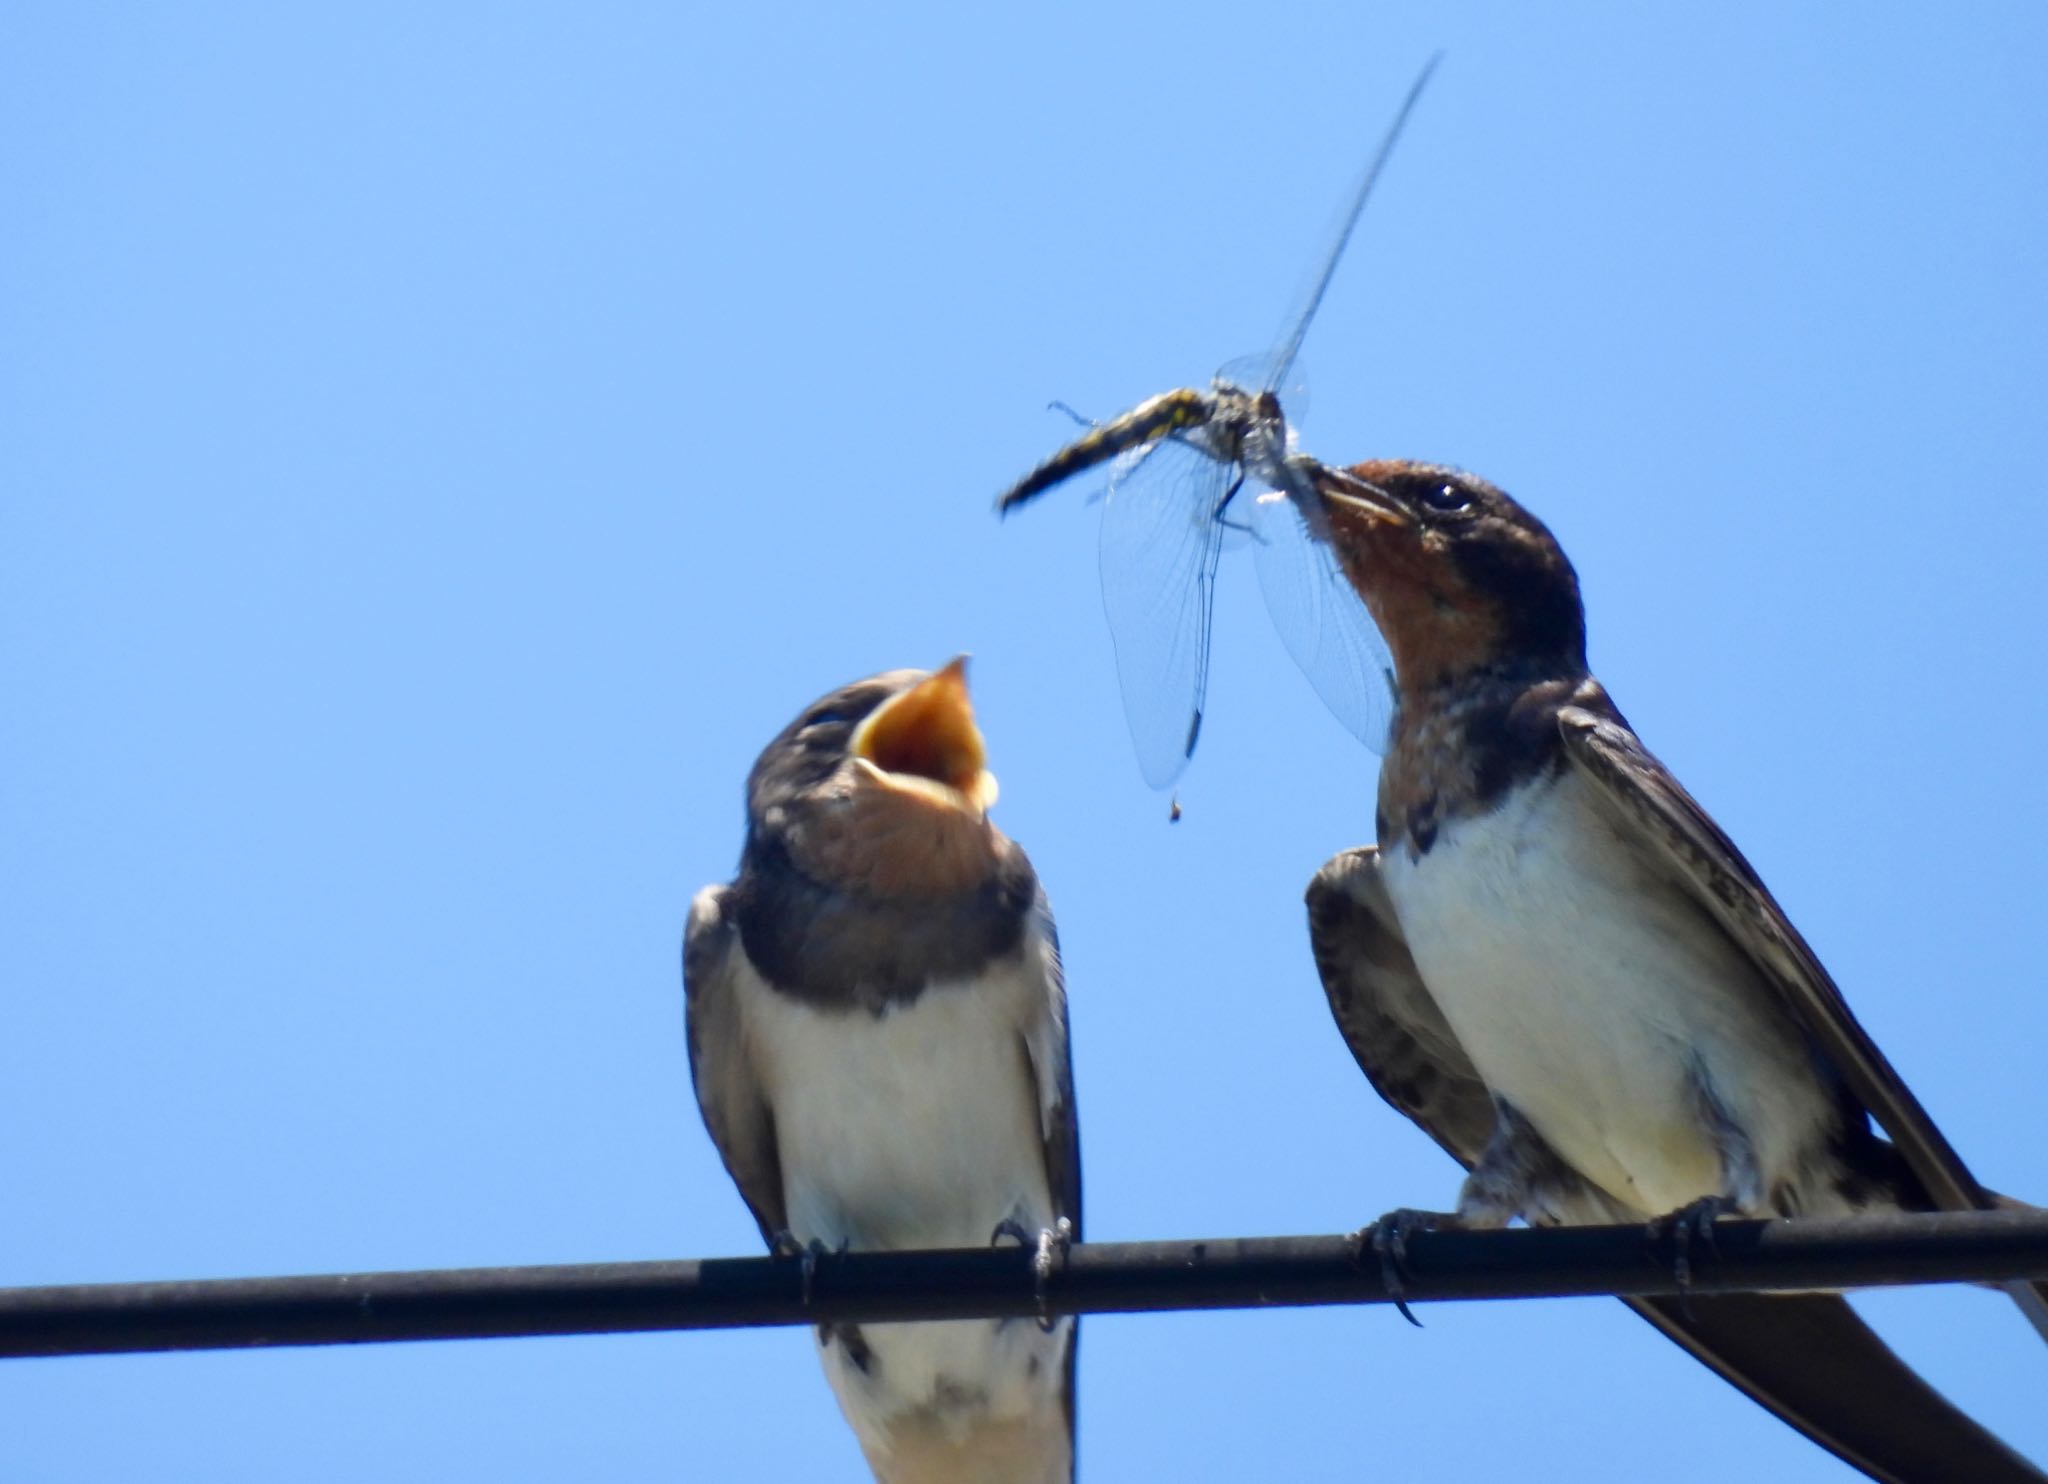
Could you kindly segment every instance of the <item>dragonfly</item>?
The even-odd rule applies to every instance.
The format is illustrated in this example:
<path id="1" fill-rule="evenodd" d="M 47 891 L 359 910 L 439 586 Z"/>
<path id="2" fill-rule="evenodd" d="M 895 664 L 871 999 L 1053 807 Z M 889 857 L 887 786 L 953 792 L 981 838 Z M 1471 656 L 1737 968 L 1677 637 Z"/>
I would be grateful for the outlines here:
<path id="1" fill-rule="evenodd" d="M 1206 389 L 1182 388 L 1161 393 L 1086 432 L 1046 459 L 998 498 L 1002 516 L 1105 461 L 1111 464 L 1100 533 L 1101 580 L 1126 714 L 1142 774 L 1156 790 L 1173 786 L 1193 756 L 1206 710 L 1215 587 L 1222 550 L 1247 536 L 1253 545 L 1267 608 L 1289 654 L 1339 720 L 1374 752 L 1384 751 L 1392 695 L 1385 643 L 1329 547 L 1325 499 L 1373 500 L 1369 485 L 1300 451 L 1282 401 L 1300 407 L 1300 389 L 1291 385 L 1303 341 L 1381 172 L 1441 56 L 1422 68 L 1347 202 L 1341 225 L 1321 260 L 1303 308 L 1290 319 L 1274 352 L 1225 364 Z"/>

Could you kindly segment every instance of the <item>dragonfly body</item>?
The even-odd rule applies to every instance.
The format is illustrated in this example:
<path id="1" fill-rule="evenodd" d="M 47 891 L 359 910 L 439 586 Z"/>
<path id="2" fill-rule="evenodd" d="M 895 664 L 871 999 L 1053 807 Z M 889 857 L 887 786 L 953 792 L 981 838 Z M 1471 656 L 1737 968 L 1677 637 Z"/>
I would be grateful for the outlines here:
<path id="1" fill-rule="evenodd" d="M 1158 394 L 1116 418 L 1096 426 L 1046 459 L 998 499 L 998 511 L 1005 514 L 1041 493 L 1097 465 L 1158 440 L 1174 436 L 1221 464 L 1243 464 L 1254 477 L 1268 483 L 1268 473 L 1285 455 L 1289 438 L 1277 396 L 1269 391 L 1249 391 L 1219 378 L 1209 390 L 1181 388 Z"/>

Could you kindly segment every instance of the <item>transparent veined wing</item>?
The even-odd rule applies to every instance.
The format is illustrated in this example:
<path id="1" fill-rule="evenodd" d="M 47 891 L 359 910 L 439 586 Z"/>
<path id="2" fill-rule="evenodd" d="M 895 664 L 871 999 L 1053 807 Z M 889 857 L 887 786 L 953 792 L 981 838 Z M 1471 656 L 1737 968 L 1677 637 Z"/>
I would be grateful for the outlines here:
<path id="1" fill-rule="evenodd" d="M 1421 69 L 1345 204 L 1336 232 L 1313 274 L 1299 309 L 1290 316 L 1273 357 L 1273 390 L 1291 374 L 1302 345 L 1378 179 L 1443 54 L 1438 51 Z"/>
<path id="2" fill-rule="evenodd" d="M 1226 527 L 1215 517 L 1237 469 L 1187 440 L 1170 436 L 1120 454 L 1112 468 L 1101 524 L 1100 567 L 1104 605 L 1111 632 L 1127 719 L 1143 777 L 1153 788 L 1168 788 L 1185 768 L 1199 734 L 1206 701 L 1214 586 Z"/>
<path id="3" fill-rule="evenodd" d="M 1287 650 L 1324 702 L 1349 731 L 1377 755 L 1386 749 L 1393 694 L 1390 654 L 1368 610 L 1344 574 L 1331 546 L 1313 537 L 1307 521 L 1293 499 L 1275 490 L 1250 503 L 1257 565 L 1268 612 Z"/>

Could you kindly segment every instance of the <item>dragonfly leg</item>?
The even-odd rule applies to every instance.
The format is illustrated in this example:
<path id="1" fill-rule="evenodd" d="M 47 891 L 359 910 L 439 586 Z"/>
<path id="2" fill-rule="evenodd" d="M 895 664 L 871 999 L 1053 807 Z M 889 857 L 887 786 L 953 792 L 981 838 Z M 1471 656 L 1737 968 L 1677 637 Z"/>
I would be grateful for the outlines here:
<path id="1" fill-rule="evenodd" d="M 1244 485 L 1246 476 L 1241 467 L 1237 475 L 1216 505 L 1215 519 L 1217 524 L 1228 530 L 1250 535 L 1257 539 L 1257 534 L 1249 524 L 1229 518 L 1224 515 Z"/>

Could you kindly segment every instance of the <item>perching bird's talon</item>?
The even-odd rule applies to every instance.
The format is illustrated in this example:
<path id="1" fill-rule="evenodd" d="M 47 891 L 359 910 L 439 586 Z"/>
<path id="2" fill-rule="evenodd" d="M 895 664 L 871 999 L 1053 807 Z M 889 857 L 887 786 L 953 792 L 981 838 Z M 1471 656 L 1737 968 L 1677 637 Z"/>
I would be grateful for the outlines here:
<path id="1" fill-rule="evenodd" d="M 824 1255 L 844 1255 L 850 1244 L 843 1239 L 836 1249 L 827 1247 L 824 1243 L 816 1239 L 806 1242 L 800 1240 L 786 1228 L 775 1231 L 770 1244 L 772 1256 L 788 1258 L 794 1257 L 800 1264 L 801 1302 L 807 1307 L 812 1303 L 819 1256 Z"/>
<path id="2" fill-rule="evenodd" d="M 1369 1250 L 1378 1263 L 1385 1291 L 1401 1315 L 1417 1328 L 1424 1327 L 1405 1301 L 1405 1278 L 1407 1274 L 1407 1238 L 1414 1233 L 1457 1225 L 1455 1215 L 1398 1207 L 1352 1235 L 1354 1262 L 1362 1266 Z"/>
<path id="3" fill-rule="evenodd" d="M 1073 1244 L 1074 1228 L 1071 1219 L 1061 1216 L 1049 1227 L 1038 1232 L 1033 1263 L 1034 1293 L 1039 1329 L 1050 1334 L 1058 1321 L 1049 1308 L 1049 1286 L 1057 1268 L 1063 1267 Z"/>
<path id="4" fill-rule="evenodd" d="M 1692 1276 L 1691 1250 L 1697 1240 L 1710 1254 L 1717 1251 L 1714 1224 L 1720 1217 L 1739 1213 L 1733 1200 L 1717 1194 L 1702 1197 L 1675 1211 L 1648 1223 L 1647 1234 L 1653 1247 L 1660 1247 L 1668 1234 L 1672 1250 L 1672 1270 L 1679 1287 L 1681 1308 L 1690 1320 L 1689 1292 Z"/>

